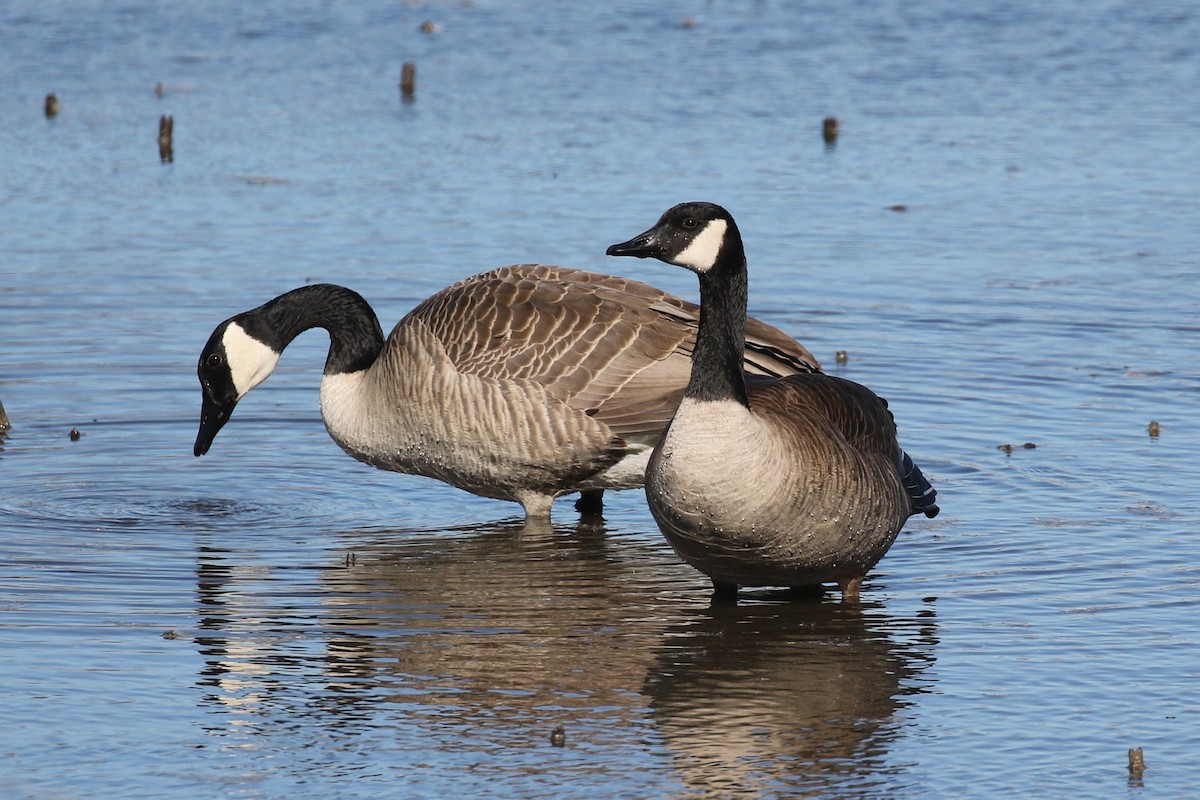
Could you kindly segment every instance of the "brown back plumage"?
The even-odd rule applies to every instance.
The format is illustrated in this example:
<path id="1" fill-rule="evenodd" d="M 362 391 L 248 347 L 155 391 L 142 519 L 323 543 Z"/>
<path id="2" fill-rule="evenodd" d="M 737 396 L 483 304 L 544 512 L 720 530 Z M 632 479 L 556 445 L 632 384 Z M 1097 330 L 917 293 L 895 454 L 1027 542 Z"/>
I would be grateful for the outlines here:
<path id="1" fill-rule="evenodd" d="M 674 413 L 688 378 L 700 307 L 639 281 L 553 265 L 527 264 L 500 268 L 464 279 L 423 301 L 398 324 L 403 327 L 413 318 L 422 321 L 440 341 L 459 372 L 503 380 L 527 380 L 543 385 L 550 396 L 589 414 L 623 437 L 656 437 Z M 747 371 L 777 376 L 821 370 L 812 352 L 778 329 L 751 318 L 747 338 Z"/>

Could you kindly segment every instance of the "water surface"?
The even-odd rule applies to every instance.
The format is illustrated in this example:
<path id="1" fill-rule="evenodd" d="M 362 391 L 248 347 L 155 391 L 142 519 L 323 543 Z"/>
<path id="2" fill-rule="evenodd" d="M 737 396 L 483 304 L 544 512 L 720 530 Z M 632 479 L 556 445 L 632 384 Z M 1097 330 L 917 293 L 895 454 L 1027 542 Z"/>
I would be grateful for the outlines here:
<path id="1" fill-rule="evenodd" d="M 0 442 L 0 778 L 5 797 L 798 797 L 1187 797 L 1200 770 L 1197 500 L 1197 228 L 1200 14 L 1188 3 L 1058 2 L 1034 10 L 1005 3 L 708 4 L 360 3 L 50 3 L 9 3 L 0 17 L 0 397 L 14 425 Z M 797 335 L 835 371 L 888 397 L 904 441 L 942 493 L 942 516 L 913 521 L 865 584 L 863 605 L 789 603 L 758 593 L 734 609 L 710 607 L 707 581 L 674 558 L 635 491 L 613 497 L 602 524 L 583 524 L 564 499 L 552 530 L 522 531 L 515 506 L 473 497 L 425 479 L 382 473 L 345 457 L 324 433 L 316 407 L 324 334 L 304 334 L 201 460 L 190 455 L 199 410 L 194 360 L 216 322 L 308 281 L 342 282 L 366 295 L 388 327 L 421 298 L 459 277 L 506 263 L 544 261 L 632 275 L 694 298 L 694 276 L 658 263 L 603 258 L 604 247 L 644 229 L 671 203 L 695 198 L 722 202 L 739 218 L 750 256 L 752 312 Z M 155 141 L 160 114 L 175 117 L 174 162 L 161 163 Z M 397 86 L 402 62 L 417 63 L 417 99 L 402 103 Z M 821 143 L 820 120 L 831 113 L 843 121 L 836 146 Z M 1143 746 L 1148 770 L 1131 782 L 1125 755 Z M 60 97 L 58 117 L 42 116 L 46 92 Z"/>

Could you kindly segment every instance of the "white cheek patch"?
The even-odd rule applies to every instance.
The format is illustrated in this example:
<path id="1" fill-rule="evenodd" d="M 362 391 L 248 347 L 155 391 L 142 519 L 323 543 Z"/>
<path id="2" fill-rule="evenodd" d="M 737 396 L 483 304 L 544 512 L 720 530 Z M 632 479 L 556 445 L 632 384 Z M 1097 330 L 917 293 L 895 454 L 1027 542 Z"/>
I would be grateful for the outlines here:
<path id="1" fill-rule="evenodd" d="M 224 348 L 234 384 L 239 399 L 269 376 L 276 367 L 280 354 L 258 340 L 250 336 L 236 323 L 230 323 L 221 339 Z"/>
<path id="2" fill-rule="evenodd" d="M 691 269 L 697 272 L 707 272 L 715 265 L 722 246 L 727 228 L 727 222 L 722 219 L 716 219 L 709 222 L 705 226 L 686 248 L 673 259 L 672 263 Z"/>

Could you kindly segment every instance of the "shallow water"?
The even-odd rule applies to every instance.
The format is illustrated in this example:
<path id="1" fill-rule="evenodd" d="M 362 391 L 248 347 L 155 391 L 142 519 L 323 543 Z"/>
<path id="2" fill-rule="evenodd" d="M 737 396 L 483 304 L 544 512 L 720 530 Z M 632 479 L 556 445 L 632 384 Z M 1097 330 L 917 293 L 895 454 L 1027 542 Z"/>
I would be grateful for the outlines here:
<path id="1" fill-rule="evenodd" d="M 587 7 L 518 3 L 86 3 L 51 0 L 0 9 L 0 397 L 14 425 L 0 440 L 0 782 L 4 797 L 797 797 L 1187 797 L 1200 771 L 1197 497 L 1197 223 L 1200 15 L 1186 3 L 1059 2 L 1038 11 L 1004 4 L 603 4 Z M 694 277 L 657 263 L 603 258 L 604 247 L 646 228 L 666 206 L 686 198 L 720 201 L 739 218 L 751 259 L 751 311 L 801 338 L 835 371 L 888 397 L 906 444 L 941 492 L 942 516 L 913 521 L 865 584 L 863 605 L 788 603 L 760 592 L 734 609 L 709 607 L 707 581 L 674 558 L 635 491 L 611 498 L 603 526 L 583 525 L 564 499 L 553 530 L 521 532 L 515 506 L 469 496 L 425 479 L 378 472 L 345 457 L 323 432 L 315 400 L 325 339 L 306 333 L 201 459 L 191 457 L 198 407 L 194 359 L 215 323 L 306 281 L 332 280 L 363 292 L 388 327 L 418 300 L 458 277 L 506 263 L 545 261 L 630 274 L 694 298 Z M 175 117 L 175 161 L 161 164 L 155 140 L 161 113 Z M 401 62 L 417 62 L 416 101 L 399 99 Z M 1144 747 L 1147 772 L 1132 782 L 1125 763 L 1128 747 Z M 836 147 L 821 144 L 821 117 L 843 119 Z M 61 111 L 45 120 L 41 100 L 53 90 Z"/>

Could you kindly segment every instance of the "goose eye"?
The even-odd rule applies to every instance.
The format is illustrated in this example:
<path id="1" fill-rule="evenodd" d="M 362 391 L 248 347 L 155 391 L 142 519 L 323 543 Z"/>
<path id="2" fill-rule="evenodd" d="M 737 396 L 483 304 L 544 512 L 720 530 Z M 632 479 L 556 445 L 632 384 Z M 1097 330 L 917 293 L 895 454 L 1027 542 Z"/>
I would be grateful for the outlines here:
<path id="1" fill-rule="evenodd" d="M 207 357 L 206 362 L 207 366 L 214 369 L 219 367 L 223 364 L 223 359 L 219 353 L 212 353 Z"/>
<path id="2" fill-rule="evenodd" d="M 682 222 L 682 226 L 687 229 L 693 229 L 697 226 L 697 222 L 695 218 L 691 217 L 686 217 Z"/>

